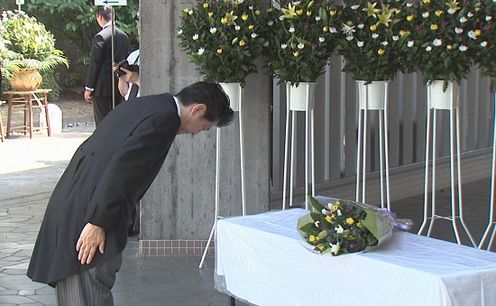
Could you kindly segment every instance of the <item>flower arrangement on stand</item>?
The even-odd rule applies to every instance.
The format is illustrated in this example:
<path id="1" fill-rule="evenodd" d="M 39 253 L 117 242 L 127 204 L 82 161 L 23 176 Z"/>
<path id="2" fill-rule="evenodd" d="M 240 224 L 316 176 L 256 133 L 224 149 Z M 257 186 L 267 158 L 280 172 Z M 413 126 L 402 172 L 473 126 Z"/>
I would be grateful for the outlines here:
<path id="1" fill-rule="evenodd" d="M 301 82 L 314 82 L 324 71 L 327 62 L 337 45 L 337 33 L 335 21 L 338 13 L 337 5 L 331 0 L 313 1 L 315 0 L 285 1 L 276 1 L 275 7 L 267 9 L 267 26 L 266 35 L 269 41 L 269 47 L 267 51 L 266 64 L 272 74 L 279 78 L 279 82 L 288 82 L 296 86 Z"/>
<path id="2" fill-rule="evenodd" d="M 356 80 L 362 80 L 367 84 L 373 81 L 379 81 L 392 80 L 401 67 L 399 54 L 401 47 L 405 42 L 408 35 L 407 31 L 402 30 L 400 22 L 401 1 L 390 1 L 386 3 L 370 2 L 348 0 L 344 2 L 342 10 L 340 30 L 340 46 L 337 51 L 345 58 L 346 62 L 343 70 L 352 74 Z"/>
<path id="3" fill-rule="evenodd" d="M 460 2 L 456 0 L 446 0 L 440 1 L 422 0 L 415 3 L 408 3 L 404 6 L 402 23 L 409 33 L 408 40 L 402 52 L 403 65 L 411 72 L 418 70 L 422 72 L 425 82 L 429 83 L 435 80 L 444 80 L 444 90 L 447 86 L 448 81 L 460 83 L 468 74 L 472 65 L 475 50 L 470 48 L 471 41 L 480 36 L 481 32 L 475 29 L 476 20 L 473 5 L 466 5 L 460 6 Z"/>
<path id="4" fill-rule="evenodd" d="M 258 0 L 199 0 L 195 8 L 184 8 L 181 18 L 181 25 L 178 31 L 178 36 L 181 41 L 181 45 L 186 52 L 190 60 L 197 65 L 200 73 L 206 81 L 223 82 L 239 82 L 244 85 L 246 77 L 250 74 L 258 72 L 255 60 L 260 56 L 265 40 L 260 34 L 263 16 L 257 4 Z"/>

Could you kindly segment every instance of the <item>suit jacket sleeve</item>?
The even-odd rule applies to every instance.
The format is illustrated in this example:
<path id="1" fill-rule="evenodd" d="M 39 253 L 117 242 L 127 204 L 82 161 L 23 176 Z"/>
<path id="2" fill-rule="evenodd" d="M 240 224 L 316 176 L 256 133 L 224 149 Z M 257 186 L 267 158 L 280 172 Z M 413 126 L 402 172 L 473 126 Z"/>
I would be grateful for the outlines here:
<path id="1" fill-rule="evenodd" d="M 103 36 L 96 34 L 92 41 L 92 46 L 90 60 L 90 64 L 87 75 L 86 82 L 86 87 L 92 88 L 94 89 L 96 85 L 97 78 L 99 74 L 104 60 L 105 52 L 105 41 Z"/>
<path id="2" fill-rule="evenodd" d="M 143 186 L 144 181 L 150 182 L 143 188 L 148 188 L 162 163 L 177 133 L 179 126 L 179 117 L 175 117 L 170 120 L 159 119 L 157 115 L 153 115 L 142 121 L 114 155 L 102 175 L 93 194 L 85 221 L 102 227 L 107 230 L 111 229 L 113 224 L 123 217 L 124 210 L 128 211 L 136 203 L 137 193 L 141 194 L 146 190 L 137 190 L 137 186 Z"/>

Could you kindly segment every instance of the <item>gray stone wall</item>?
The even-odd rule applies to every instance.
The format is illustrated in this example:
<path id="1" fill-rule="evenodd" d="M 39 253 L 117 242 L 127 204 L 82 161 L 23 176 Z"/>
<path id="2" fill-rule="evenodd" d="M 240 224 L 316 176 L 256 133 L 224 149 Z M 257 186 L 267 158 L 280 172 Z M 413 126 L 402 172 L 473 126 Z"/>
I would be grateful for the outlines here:
<path id="1" fill-rule="evenodd" d="M 216 128 L 195 136 L 187 135 L 178 135 L 159 174 L 142 200 L 141 207 L 141 239 L 146 240 L 181 239 L 207 239 L 214 221 L 214 213 Z M 201 79 L 193 64 L 188 61 L 185 54 L 181 49 L 176 35 L 182 9 L 193 6 L 196 1 L 158 0 L 140 1 L 140 39 L 141 95 L 165 92 L 177 93 L 181 88 Z M 243 127 L 244 131 L 246 196 L 248 214 L 267 211 L 269 206 L 270 124 L 271 77 L 263 73 L 250 76 L 243 93 Z M 239 124 L 237 118 L 232 126 L 222 128 L 221 147 L 220 216 L 241 215 L 240 163 L 239 140 Z"/>

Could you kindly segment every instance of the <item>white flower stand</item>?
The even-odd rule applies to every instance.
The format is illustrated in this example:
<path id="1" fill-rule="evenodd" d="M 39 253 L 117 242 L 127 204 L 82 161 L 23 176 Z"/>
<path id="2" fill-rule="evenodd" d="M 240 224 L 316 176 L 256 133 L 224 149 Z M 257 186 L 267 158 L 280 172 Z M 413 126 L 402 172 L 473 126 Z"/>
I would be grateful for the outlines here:
<path id="1" fill-rule="evenodd" d="M 487 240 L 492 228 L 492 234 L 490 235 L 490 239 L 487 245 L 486 250 L 490 250 L 493 244 L 496 233 L 495 207 L 494 202 L 494 194 L 496 182 L 496 119 L 494 120 L 493 135 L 493 148 L 492 159 L 491 182 L 490 200 L 489 211 L 489 221 L 481 240 L 477 248 L 482 249 Z M 494 93 L 494 103 L 496 107 L 496 93 Z"/>
<path id="2" fill-rule="evenodd" d="M 310 193 L 308 191 L 310 182 L 309 179 L 309 158 L 311 165 L 311 195 L 315 197 L 315 182 L 314 159 L 314 116 L 315 82 L 300 82 L 298 86 L 294 86 L 289 83 L 286 84 L 287 104 L 286 128 L 285 145 L 283 180 L 283 195 L 282 210 L 286 209 L 286 190 L 288 171 L 289 138 L 290 112 L 291 114 L 291 145 L 289 174 L 290 178 L 289 187 L 289 207 L 293 206 L 293 181 L 295 138 L 295 130 L 296 112 L 301 111 L 305 112 L 305 197 Z M 308 200 L 305 198 L 305 210 L 309 208 Z"/>
<path id="3" fill-rule="evenodd" d="M 473 246 L 477 246 L 463 219 L 462 187 L 461 176 L 460 147 L 460 138 L 459 91 L 459 85 L 449 81 L 447 91 L 443 92 L 444 81 L 434 81 L 427 86 L 427 100 L 428 98 L 426 137 L 425 162 L 424 208 L 423 221 L 417 234 L 421 235 L 426 228 L 428 220 L 430 219 L 429 226 L 426 235 L 430 237 L 435 219 L 442 219 L 451 221 L 457 243 L 461 244 L 459 232 L 457 223 L 460 222 L 463 229 L 469 238 Z M 436 131 L 437 124 L 436 120 L 438 111 L 449 111 L 450 119 L 450 154 L 451 176 L 451 213 L 448 217 L 437 214 L 436 203 L 436 144 L 437 146 Z M 428 208 L 429 204 L 428 194 L 429 190 L 429 164 L 431 129 L 431 111 L 433 116 L 432 129 L 432 155 L 431 198 L 431 208 L 430 217 Z"/>
<path id="4" fill-rule="evenodd" d="M 356 201 L 366 203 L 366 188 L 367 140 L 366 134 L 367 126 L 367 111 L 377 111 L 379 114 L 379 135 L 380 157 L 380 179 L 381 201 L 381 208 L 386 208 L 390 210 L 389 166 L 388 149 L 388 117 L 387 113 L 388 89 L 388 85 L 389 81 L 374 81 L 368 84 L 364 81 L 357 81 L 359 100 L 358 137 L 356 163 Z"/>
<path id="5" fill-rule="evenodd" d="M 230 99 L 230 105 L 233 110 L 238 112 L 239 128 L 240 163 L 241 181 L 241 193 L 242 215 L 246 215 L 245 181 L 244 172 L 245 168 L 244 161 L 243 134 L 242 111 L 242 88 L 240 83 L 220 83 L 223 89 Z M 213 225 L 206 245 L 198 268 L 202 268 L 210 244 L 215 232 L 218 219 L 220 218 L 219 213 L 220 168 L 220 151 L 221 143 L 220 139 L 221 133 L 221 128 L 216 128 L 216 165 L 215 190 L 214 224 Z"/>

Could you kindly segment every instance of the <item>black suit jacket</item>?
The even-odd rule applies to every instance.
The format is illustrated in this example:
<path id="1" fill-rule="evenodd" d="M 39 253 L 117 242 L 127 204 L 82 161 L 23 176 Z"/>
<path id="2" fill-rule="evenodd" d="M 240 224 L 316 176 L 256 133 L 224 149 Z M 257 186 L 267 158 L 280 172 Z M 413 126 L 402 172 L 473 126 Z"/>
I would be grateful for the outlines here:
<path id="1" fill-rule="evenodd" d="M 100 264 L 121 253 L 127 242 L 127 236 L 131 213 L 153 181 L 161 167 L 180 126 L 180 120 L 173 97 L 169 94 L 162 94 L 137 98 L 134 102 L 122 103 L 106 116 L 90 137 L 78 148 L 55 188 L 49 201 L 37 240 L 35 245 L 27 275 L 35 281 L 54 285 L 58 281 Z M 90 265 L 81 265 L 77 259 L 76 243 L 83 228 L 88 222 L 103 227 L 106 233 L 105 251 L 102 256 L 99 251 Z"/>
<path id="2" fill-rule="evenodd" d="M 93 88 L 93 96 L 98 97 L 110 97 L 112 94 L 112 69 L 111 36 L 112 32 L 110 24 L 104 28 L 93 37 L 90 62 L 86 80 L 86 87 Z M 123 31 L 116 27 L 114 27 L 114 59 L 116 64 L 126 59 L 129 46 L 128 36 Z M 118 93 L 117 84 L 115 87 L 117 95 Z M 115 77 L 115 82 L 117 83 L 118 79 Z"/>

